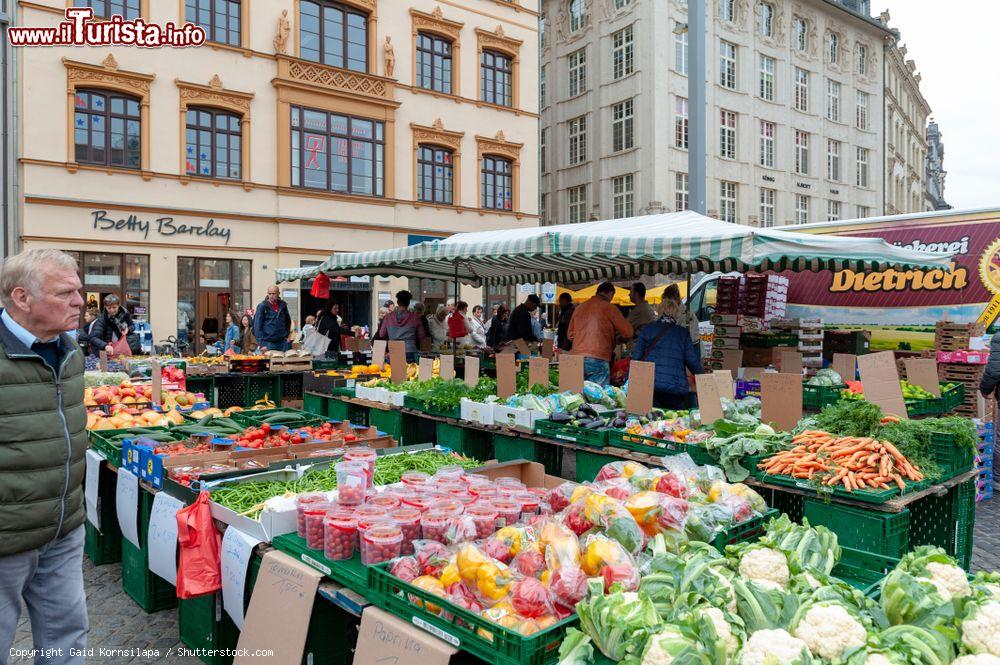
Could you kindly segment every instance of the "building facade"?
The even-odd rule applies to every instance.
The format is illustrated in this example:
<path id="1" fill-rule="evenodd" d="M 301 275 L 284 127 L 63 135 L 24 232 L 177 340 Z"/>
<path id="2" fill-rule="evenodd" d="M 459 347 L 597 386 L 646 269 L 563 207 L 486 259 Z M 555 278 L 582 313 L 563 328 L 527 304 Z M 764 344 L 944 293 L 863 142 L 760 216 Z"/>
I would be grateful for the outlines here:
<path id="1" fill-rule="evenodd" d="M 915 62 L 908 57 L 907 46 L 900 44 L 891 44 L 886 47 L 886 74 L 885 97 L 886 137 L 885 168 L 886 178 L 885 215 L 891 215 L 925 211 L 925 166 L 928 153 L 928 146 L 925 132 L 931 109 L 920 90 L 921 74 L 917 72 Z M 883 22 L 888 23 L 889 15 L 887 11 L 880 17 Z"/>
<path id="2" fill-rule="evenodd" d="M 948 210 L 953 207 L 945 201 L 945 181 L 947 173 L 944 169 L 944 161 L 945 151 L 941 132 L 937 122 L 932 121 L 928 124 L 927 133 L 927 153 L 925 171 L 925 190 L 924 194 L 927 211 Z"/>
<path id="3" fill-rule="evenodd" d="M 881 23 L 845 5 L 826 0 L 707 0 L 708 214 L 730 221 L 765 226 L 844 219 L 878 213 L 882 205 L 883 126 L 881 116 L 883 89 L 883 44 L 889 33 Z M 686 2 L 682 0 L 543 0 L 541 64 L 541 217 L 544 223 L 564 223 L 686 209 L 688 205 L 687 147 L 688 133 Z"/>
<path id="4" fill-rule="evenodd" d="M 465 0 L 457 2 L 365 0 L 189 0 L 185 3 L 138 0 L 72 0 L 103 15 L 111 11 L 157 24 L 195 22 L 207 29 L 208 41 L 198 48 L 68 47 L 18 48 L 20 143 L 18 243 L 24 247 L 54 247 L 77 253 L 87 302 L 96 306 L 109 292 L 119 295 L 137 317 L 150 320 L 155 341 L 185 331 L 195 339 L 209 338 L 229 310 L 240 312 L 260 302 L 278 267 L 297 267 L 320 262 L 333 251 L 361 251 L 401 246 L 460 232 L 537 225 L 537 14 L 529 0 Z M 408 284 L 405 279 L 335 280 L 332 291 L 346 324 L 372 324 L 376 304 Z M 17 25 L 56 26 L 62 20 L 67 0 L 19 2 Z M 299 321 L 320 306 L 304 282 L 280 287 Z M 445 284 L 413 281 L 418 298 L 445 299 Z"/>

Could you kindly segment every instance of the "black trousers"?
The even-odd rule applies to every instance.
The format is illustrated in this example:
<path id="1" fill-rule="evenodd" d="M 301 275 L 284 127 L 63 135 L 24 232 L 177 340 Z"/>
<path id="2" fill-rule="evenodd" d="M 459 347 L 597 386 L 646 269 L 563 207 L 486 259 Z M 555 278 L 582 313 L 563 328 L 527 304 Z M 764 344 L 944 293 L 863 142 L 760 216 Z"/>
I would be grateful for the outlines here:
<path id="1" fill-rule="evenodd" d="M 687 410 L 691 408 L 690 393 L 675 393 L 657 390 L 654 390 L 653 401 L 654 406 L 658 408 L 670 410 Z"/>

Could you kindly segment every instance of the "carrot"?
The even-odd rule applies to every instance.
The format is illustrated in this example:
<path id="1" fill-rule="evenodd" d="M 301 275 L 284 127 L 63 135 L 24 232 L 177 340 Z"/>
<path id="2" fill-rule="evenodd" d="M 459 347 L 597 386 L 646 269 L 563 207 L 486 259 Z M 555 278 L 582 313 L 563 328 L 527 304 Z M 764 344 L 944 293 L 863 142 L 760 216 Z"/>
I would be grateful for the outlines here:
<path id="1" fill-rule="evenodd" d="M 898 474 L 894 474 L 893 479 L 896 483 L 900 490 L 905 490 L 906 486 L 904 481 L 902 479 Z"/>

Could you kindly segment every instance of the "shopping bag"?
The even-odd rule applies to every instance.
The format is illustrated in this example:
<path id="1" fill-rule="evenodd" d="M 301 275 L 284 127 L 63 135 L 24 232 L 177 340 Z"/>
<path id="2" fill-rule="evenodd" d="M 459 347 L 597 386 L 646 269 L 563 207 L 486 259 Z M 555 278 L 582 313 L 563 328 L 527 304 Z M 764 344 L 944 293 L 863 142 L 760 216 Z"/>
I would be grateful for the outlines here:
<path id="1" fill-rule="evenodd" d="M 208 491 L 202 490 L 194 503 L 178 511 L 176 516 L 178 529 L 179 559 L 177 575 L 177 598 L 187 599 L 215 592 L 221 589 L 221 537 L 215 526 L 210 510 L 210 496 Z"/>
<path id="2" fill-rule="evenodd" d="M 113 350 L 111 355 L 115 357 L 126 356 L 131 356 L 132 352 L 126 336 L 118 336 L 116 340 L 112 343 Z"/>

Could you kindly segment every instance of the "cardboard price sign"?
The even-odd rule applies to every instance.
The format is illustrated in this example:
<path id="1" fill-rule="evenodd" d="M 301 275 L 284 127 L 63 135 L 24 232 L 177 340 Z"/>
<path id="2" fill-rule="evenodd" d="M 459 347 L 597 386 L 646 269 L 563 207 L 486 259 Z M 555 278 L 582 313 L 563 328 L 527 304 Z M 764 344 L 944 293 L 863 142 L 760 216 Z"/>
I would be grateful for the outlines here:
<path id="1" fill-rule="evenodd" d="M 544 358 L 549 359 L 553 358 L 554 348 L 554 344 L 552 339 L 547 338 L 543 340 L 541 348 L 541 354 Z"/>
<path id="2" fill-rule="evenodd" d="M 433 378 L 433 370 L 434 360 L 429 357 L 425 356 L 420 358 L 419 362 L 418 377 L 419 381 L 428 381 Z"/>
<path id="3" fill-rule="evenodd" d="M 905 369 L 908 382 L 923 388 L 931 393 L 936 397 L 940 397 L 941 393 L 936 360 L 929 358 L 909 358 L 904 360 Z"/>
<path id="4" fill-rule="evenodd" d="M 391 382 L 394 384 L 401 384 L 407 380 L 407 372 L 406 351 L 405 342 L 398 340 L 388 342 L 391 371 Z"/>
<path id="5" fill-rule="evenodd" d="M 772 424 L 782 431 L 789 431 L 795 428 L 802 415 L 802 381 L 801 374 L 785 373 L 765 373 L 760 377 L 761 387 L 761 405 L 762 411 L 761 422 Z"/>
<path id="6" fill-rule="evenodd" d="M 653 397 L 655 374 L 655 363 L 632 360 L 629 365 L 629 386 L 627 398 L 626 409 L 629 413 L 640 415 L 649 413 L 653 406 Z"/>
<path id="7" fill-rule="evenodd" d="M 583 363 L 583 356 L 568 353 L 560 354 L 559 361 L 559 392 L 565 392 L 582 393 L 584 380 Z"/>
<path id="8" fill-rule="evenodd" d="M 548 388 L 550 384 L 549 379 L 549 362 L 547 358 L 541 357 L 532 357 L 529 361 L 529 366 L 528 379 L 529 389 L 536 384 L 543 386 L 544 388 Z"/>
<path id="9" fill-rule="evenodd" d="M 848 354 L 836 353 L 833 355 L 832 366 L 833 370 L 839 374 L 845 382 L 855 380 L 858 356 L 854 354 Z"/>
<path id="10" fill-rule="evenodd" d="M 516 380 L 517 368 L 514 353 L 501 353 L 496 356 L 497 368 L 497 386 L 498 396 L 505 399 L 516 393 Z"/>
<path id="11" fill-rule="evenodd" d="M 353 665 L 409 665 L 413 663 L 424 665 L 448 665 L 461 642 L 458 637 L 418 618 L 413 618 L 413 625 L 373 606 L 367 606 L 362 614 L 354 657 Z"/>
<path id="12" fill-rule="evenodd" d="M 518 353 L 525 356 L 530 356 L 530 349 L 527 344 L 523 339 L 517 339 L 513 341 Z"/>
<path id="13" fill-rule="evenodd" d="M 743 356 L 743 350 L 736 350 L 728 349 L 723 351 L 723 358 L 722 365 L 724 370 L 729 370 L 735 373 L 742 366 Z"/>
<path id="14" fill-rule="evenodd" d="M 372 364 L 384 367 L 387 348 L 387 342 L 384 340 L 376 340 L 372 345 Z"/>
<path id="15" fill-rule="evenodd" d="M 455 368 L 454 363 L 455 359 L 453 355 L 447 354 L 440 356 L 440 361 L 439 374 L 442 379 L 447 380 L 451 380 L 455 378 Z"/>
<path id="16" fill-rule="evenodd" d="M 880 406 L 886 415 L 894 415 L 904 419 L 908 418 L 904 399 L 899 381 L 898 370 L 894 355 L 891 351 L 862 355 L 857 359 L 863 388 L 866 400 Z"/>
<path id="17" fill-rule="evenodd" d="M 731 371 L 727 369 L 725 370 L 714 370 L 713 375 L 718 384 L 720 397 L 726 399 L 735 400 L 735 391 L 733 375 Z"/>
<path id="18" fill-rule="evenodd" d="M 432 339 L 429 337 L 425 337 L 420 339 L 418 345 L 418 350 L 422 353 L 428 353 L 431 351 L 433 343 Z"/>
<path id="19" fill-rule="evenodd" d="M 784 350 L 780 352 L 779 361 L 779 370 L 781 373 L 802 375 L 803 366 L 802 363 L 802 355 L 800 352 L 791 350 Z"/>
<path id="20" fill-rule="evenodd" d="M 478 384 L 480 372 L 480 358 L 477 356 L 465 356 L 464 378 L 465 384 L 470 388 L 474 388 Z"/>
<path id="21" fill-rule="evenodd" d="M 151 362 L 151 400 L 153 404 L 160 404 L 161 400 L 162 376 L 162 368 L 159 360 L 153 359 Z"/>
<path id="22" fill-rule="evenodd" d="M 760 377 L 763 373 L 764 368 L 758 367 L 748 367 L 746 368 L 742 368 L 742 378 L 747 381 L 759 380 Z"/>
<path id="23" fill-rule="evenodd" d="M 708 374 L 699 374 L 695 376 L 696 386 L 701 423 L 705 425 L 710 425 L 723 417 L 719 384 L 714 375 Z"/>

